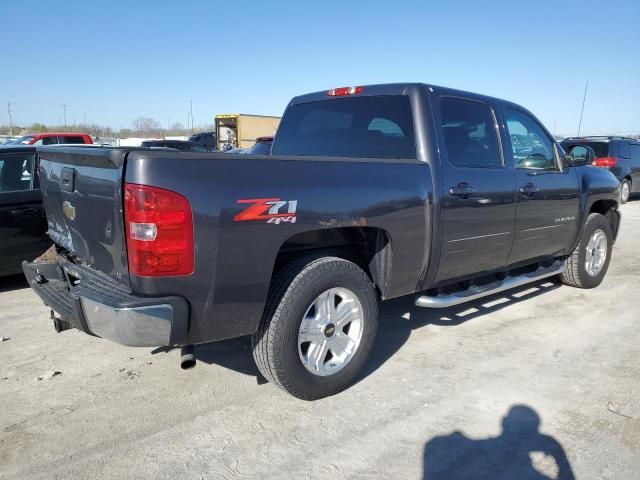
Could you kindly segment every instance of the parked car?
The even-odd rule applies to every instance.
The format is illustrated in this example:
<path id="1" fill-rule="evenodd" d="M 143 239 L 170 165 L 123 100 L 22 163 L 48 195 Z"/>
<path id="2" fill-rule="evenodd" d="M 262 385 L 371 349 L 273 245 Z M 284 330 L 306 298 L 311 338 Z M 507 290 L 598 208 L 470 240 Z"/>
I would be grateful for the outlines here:
<path id="1" fill-rule="evenodd" d="M 177 140 L 153 140 L 151 141 L 144 141 L 141 143 L 141 147 L 159 147 L 170 148 L 183 151 L 200 152 L 208 152 L 207 148 L 197 143 L 189 141 Z"/>
<path id="2" fill-rule="evenodd" d="M 246 148 L 234 148 L 223 150 L 224 153 L 244 154 L 265 155 L 270 155 L 271 151 L 271 147 L 273 142 L 273 136 L 267 136 L 263 137 L 257 137 L 255 144 L 250 147 Z"/>
<path id="3" fill-rule="evenodd" d="M 188 139 L 189 141 L 200 144 L 210 151 L 214 151 L 216 148 L 216 137 L 214 132 L 202 132 L 193 135 Z"/>
<path id="4" fill-rule="evenodd" d="M 36 152 L 35 147 L 19 146 L 0 148 L 0 276 L 14 274 L 22 272 L 21 263 L 25 260 L 32 260 L 44 252 L 52 243 L 46 234 L 47 225 L 42 206 L 42 200 L 38 182 L 38 176 L 34 173 Z"/>
<path id="5" fill-rule="evenodd" d="M 274 137 L 272 136 L 266 136 L 264 137 L 258 137 L 254 145 L 246 149 L 241 153 L 249 154 L 262 155 L 271 155 L 271 149 Z"/>
<path id="6" fill-rule="evenodd" d="M 594 156 L 566 157 L 551 135 L 531 113 L 515 104 L 490 97 L 424 84 L 394 84 L 339 88 L 296 97 L 288 104 L 268 159 L 248 155 L 198 154 L 123 148 L 40 147 L 40 171 L 50 235 L 56 244 L 56 260 L 24 263 L 24 271 L 36 293 L 63 318 L 64 325 L 129 346 L 183 346 L 183 366 L 194 366 L 193 345 L 251 334 L 254 359 L 265 378 L 298 398 L 315 399 L 339 392 L 354 381 L 375 342 L 379 301 L 414 294 L 417 307 L 448 307 L 551 276 L 559 276 L 565 284 L 581 288 L 597 287 L 606 275 L 619 225 L 619 182 L 609 171 L 586 166 Z M 511 135 L 527 134 L 529 146 L 513 145 Z"/>
<path id="7" fill-rule="evenodd" d="M 560 143 L 568 153 L 575 145 L 584 145 L 594 149 L 596 157 L 592 165 L 604 168 L 612 172 L 621 183 L 621 202 L 626 204 L 632 193 L 640 192 L 640 140 L 632 138 L 612 136 L 591 136 L 587 137 L 573 137 L 565 139 Z"/>
<path id="8" fill-rule="evenodd" d="M 67 144 L 91 144 L 93 143 L 90 135 L 83 133 L 42 133 L 38 134 L 30 134 L 22 136 L 4 145 L 44 145 Z"/>

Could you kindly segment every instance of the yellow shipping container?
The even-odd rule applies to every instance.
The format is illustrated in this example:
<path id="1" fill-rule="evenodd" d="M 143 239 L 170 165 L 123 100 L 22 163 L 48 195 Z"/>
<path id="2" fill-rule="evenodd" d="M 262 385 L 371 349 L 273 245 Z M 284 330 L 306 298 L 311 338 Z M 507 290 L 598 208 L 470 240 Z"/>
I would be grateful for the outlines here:
<path id="1" fill-rule="evenodd" d="M 218 114 L 215 118 L 216 148 L 221 149 L 223 145 L 228 144 L 235 148 L 247 148 L 252 146 L 256 142 L 256 138 L 266 136 L 274 136 L 280 121 L 280 117 L 256 115 L 244 114 Z"/>

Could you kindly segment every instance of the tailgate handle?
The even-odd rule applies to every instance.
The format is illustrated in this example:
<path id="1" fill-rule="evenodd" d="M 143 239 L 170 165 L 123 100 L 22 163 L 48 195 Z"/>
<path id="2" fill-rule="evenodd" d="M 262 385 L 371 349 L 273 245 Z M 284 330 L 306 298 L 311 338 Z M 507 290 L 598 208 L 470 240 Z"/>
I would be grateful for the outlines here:
<path id="1" fill-rule="evenodd" d="M 64 167 L 61 172 L 60 182 L 61 184 L 61 190 L 69 192 L 73 192 L 74 188 L 75 169 L 70 167 Z"/>

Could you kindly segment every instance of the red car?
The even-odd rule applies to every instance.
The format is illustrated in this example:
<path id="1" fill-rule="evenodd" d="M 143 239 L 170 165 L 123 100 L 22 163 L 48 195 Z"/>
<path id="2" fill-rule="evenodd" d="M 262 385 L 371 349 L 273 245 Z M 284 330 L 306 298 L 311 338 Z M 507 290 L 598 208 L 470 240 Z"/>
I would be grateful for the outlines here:
<path id="1" fill-rule="evenodd" d="M 12 145 L 41 145 L 64 144 L 93 144 L 91 137 L 85 133 L 42 133 L 40 134 L 28 134 L 21 137 L 8 143 Z"/>

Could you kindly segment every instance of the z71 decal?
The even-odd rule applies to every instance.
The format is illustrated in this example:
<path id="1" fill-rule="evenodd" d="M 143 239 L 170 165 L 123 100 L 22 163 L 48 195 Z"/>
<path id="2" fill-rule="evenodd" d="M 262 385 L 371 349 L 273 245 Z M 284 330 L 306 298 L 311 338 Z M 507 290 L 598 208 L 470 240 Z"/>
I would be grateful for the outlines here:
<path id="1" fill-rule="evenodd" d="M 267 223 L 277 224 L 284 223 L 296 223 L 296 218 L 297 200 L 284 201 L 279 198 L 262 198 L 260 199 L 245 199 L 237 200 L 237 204 L 251 204 L 248 207 L 234 217 L 234 221 L 263 221 Z"/>

